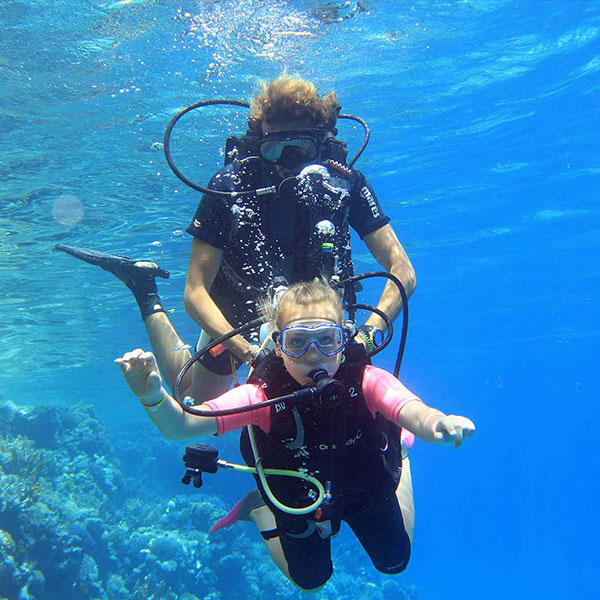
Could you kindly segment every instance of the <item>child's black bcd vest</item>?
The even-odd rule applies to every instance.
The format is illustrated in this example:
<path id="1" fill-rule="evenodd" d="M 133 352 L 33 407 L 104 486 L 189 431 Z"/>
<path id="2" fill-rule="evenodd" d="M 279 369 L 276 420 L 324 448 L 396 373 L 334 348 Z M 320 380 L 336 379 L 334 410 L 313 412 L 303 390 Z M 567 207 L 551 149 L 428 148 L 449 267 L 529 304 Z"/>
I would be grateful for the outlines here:
<path id="1" fill-rule="evenodd" d="M 400 477 L 401 459 L 400 428 L 378 414 L 374 419 L 369 411 L 362 393 L 362 379 L 368 359 L 362 345 L 351 341 L 345 351 L 345 359 L 335 377 L 344 384 L 345 392 L 341 404 L 333 409 L 322 407 L 318 401 L 274 404 L 271 408 L 271 428 L 268 434 L 255 427 L 255 436 L 264 467 L 294 470 L 304 470 L 320 480 L 325 485 L 330 480 L 333 502 L 339 505 L 341 513 L 356 512 L 393 495 Z M 272 353 L 255 371 L 247 382 L 263 385 L 268 399 L 291 393 L 301 387 L 286 371 L 281 359 Z M 272 476 L 267 479 L 275 497 L 281 502 L 292 507 L 307 506 L 316 499 L 314 487 L 303 480 L 288 477 Z M 248 465 L 254 466 L 254 459 L 245 428 L 240 441 L 242 455 Z M 263 488 L 256 477 L 261 493 Z"/>

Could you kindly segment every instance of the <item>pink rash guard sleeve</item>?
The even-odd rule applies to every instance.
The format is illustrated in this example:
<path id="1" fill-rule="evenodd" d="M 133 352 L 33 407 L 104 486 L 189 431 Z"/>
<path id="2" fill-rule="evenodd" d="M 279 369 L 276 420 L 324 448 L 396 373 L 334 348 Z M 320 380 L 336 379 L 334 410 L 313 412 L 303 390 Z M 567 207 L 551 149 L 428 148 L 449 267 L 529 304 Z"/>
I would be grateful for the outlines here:
<path id="1" fill-rule="evenodd" d="M 365 368 L 362 386 L 363 393 L 368 409 L 374 418 L 377 412 L 389 420 L 397 424 L 400 411 L 410 401 L 422 401 L 404 386 L 389 372 L 370 365 Z M 227 392 L 219 397 L 205 403 L 213 410 L 222 410 L 257 404 L 267 399 L 262 388 L 251 384 L 244 384 Z M 256 425 L 268 434 L 270 430 L 271 422 L 269 406 L 251 411 L 234 415 L 215 417 L 217 424 L 217 435 L 221 435 L 250 424 Z M 403 438 L 409 438 L 413 435 L 403 429 Z M 412 446 L 411 438 L 408 446 Z"/>
<path id="2" fill-rule="evenodd" d="M 373 417 L 379 412 L 385 418 L 398 425 L 398 414 L 406 404 L 413 401 L 422 401 L 419 397 L 411 392 L 396 378 L 389 372 L 373 366 L 369 364 L 365 369 L 362 385 L 362 389 L 366 404 Z M 410 448 L 414 440 L 414 435 L 403 428 L 401 437 L 406 440 Z"/>
<path id="3" fill-rule="evenodd" d="M 212 410 L 223 410 L 251 405 L 267 400 L 267 398 L 262 388 L 252 384 L 245 384 L 232 389 L 213 400 L 208 401 L 204 403 Z M 217 424 L 217 434 L 218 436 L 250 424 L 256 425 L 266 433 L 269 433 L 271 424 L 270 411 L 270 407 L 263 407 L 255 410 L 233 415 L 215 417 Z"/>

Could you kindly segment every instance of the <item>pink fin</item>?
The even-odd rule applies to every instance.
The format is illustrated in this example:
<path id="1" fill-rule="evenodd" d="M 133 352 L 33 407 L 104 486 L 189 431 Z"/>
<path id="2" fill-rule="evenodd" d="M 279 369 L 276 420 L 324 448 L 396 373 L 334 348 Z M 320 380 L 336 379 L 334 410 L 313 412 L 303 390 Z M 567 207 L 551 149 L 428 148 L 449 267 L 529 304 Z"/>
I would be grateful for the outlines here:
<path id="1" fill-rule="evenodd" d="M 243 499 L 237 502 L 231 510 L 231 511 L 213 525 L 209 532 L 211 534 L 219 530 L 230 526 L 234 524 L 239 521 L 241 514 L 241 506 Z"/>

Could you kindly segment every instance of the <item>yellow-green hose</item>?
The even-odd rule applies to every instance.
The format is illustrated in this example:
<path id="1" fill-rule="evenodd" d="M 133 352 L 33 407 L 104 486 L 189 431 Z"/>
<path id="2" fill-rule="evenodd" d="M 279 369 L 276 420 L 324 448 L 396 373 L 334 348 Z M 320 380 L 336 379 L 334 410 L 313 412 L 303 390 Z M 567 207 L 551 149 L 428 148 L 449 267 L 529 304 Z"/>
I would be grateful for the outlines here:
<path id="1" fill-rule="evenodd" d="M 250 467 L 228 463 L 229 467 L 236 471 L 250 473 L 257 473 L 269 500 L 280 510 L 289 514 L 294 514 L 298 515 L 307 514 L 317 509 L 323 501 L 325 496 L 325 489 L 319 480 L 308 474 L 297 471 L 278 469 L 266 469 L 262 466 L 261 459 L 258 454 L 253 430 L 250 424 L 248 428 L 249 437 L 255 460 L 256 467 Z M 318 492 L 318 499 L 307 507 L 297 508 L 293 508 L 285 505 L 278 501 L 272 492 L 266 478 L 267 475 L 287 476 L 302 479 L 314 485 Z"/>

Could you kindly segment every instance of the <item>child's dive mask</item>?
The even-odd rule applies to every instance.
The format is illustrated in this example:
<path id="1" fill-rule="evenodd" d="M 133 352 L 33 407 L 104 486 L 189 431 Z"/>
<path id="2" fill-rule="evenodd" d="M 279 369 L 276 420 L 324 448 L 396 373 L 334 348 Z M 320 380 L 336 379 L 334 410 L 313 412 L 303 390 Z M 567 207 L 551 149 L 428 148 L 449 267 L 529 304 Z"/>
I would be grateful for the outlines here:
<path id="1" fill-rule="evenodd" d="M 323 355 L 330 357 L 340 353 L 344 348 L 348 339 L 346 331 L 341 325 L 329 323 L 324 323 L 314 326 L 305 325 L 299 324 L 290 326 L 278 331 L 273 332 L 273 339 L 280 347 L 285 354 L 293 358 L 298 358 L 304 355 L 313 344 Z"/>

